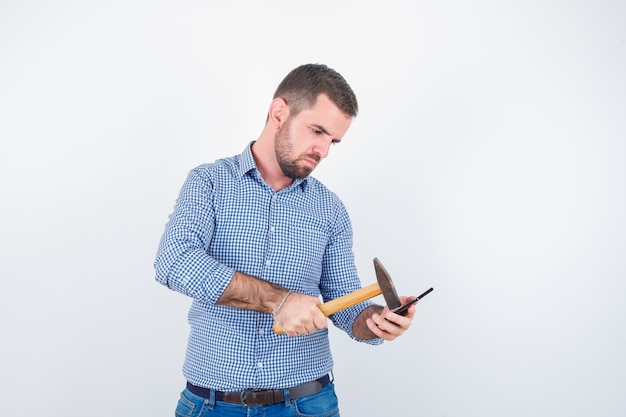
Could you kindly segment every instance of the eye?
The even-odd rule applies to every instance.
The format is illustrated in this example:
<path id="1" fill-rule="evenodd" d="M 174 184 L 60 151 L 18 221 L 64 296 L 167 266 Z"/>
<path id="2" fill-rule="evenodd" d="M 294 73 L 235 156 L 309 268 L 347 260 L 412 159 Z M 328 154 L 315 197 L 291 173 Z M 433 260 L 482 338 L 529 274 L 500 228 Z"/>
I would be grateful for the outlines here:
<path id="1" fill-rule="evenodd" d="M 317 136 L 328 135 L 329 135 L 328 131 L 322 126 L 318 124 L 310 124 L 309 127 L 313 135 Z"/>

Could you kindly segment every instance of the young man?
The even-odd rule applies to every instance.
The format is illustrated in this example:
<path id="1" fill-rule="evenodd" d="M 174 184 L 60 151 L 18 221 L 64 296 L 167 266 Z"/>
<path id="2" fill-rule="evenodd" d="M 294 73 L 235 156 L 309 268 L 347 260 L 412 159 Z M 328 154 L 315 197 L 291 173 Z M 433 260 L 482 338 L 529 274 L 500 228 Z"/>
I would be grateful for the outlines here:
<path id="1" fill-rule="evenodd" d="M 176 415 L 187 416 L 209 415 L 222 416 L 246 415 L 249 407 L 263 407 L 264 416 L 292 416 L 296 413 L 324 416 L 339 416 L 338 405 L 330 375 L 333 363 L 328 340 L 327 319 L 317 306 L 322 302 L 337 298 L 361 288 L 352 253 L 352 228 L 346 209 L 338 197 L 309 175 L 323 158 L 328 156 L 330 146 L 341 141 L 358 109 L 356 96 L 341 75 L 324 65 L 310 64 L 294 68 L 280 84 L 269 107 L 266 124 L 259 138 L 247 146 L 242 154 L 193 168 L 184 184 L 159 246 L 155 264 L 157 281 L 194 299 L 189 314 L 190 334 L 183 372 L 188 382 L 179 400 Z M 334 324 L 355 340 L 372 344 L 395 339 L 408 329 L 414 316 L 414 305 L 405 317 L 391 313 L 387 308 L 364 302 L 330 316 Z M 271 330 L 274 320 L 287 334 L 277 334 Z M 400 297 L 403 303 L 410 297 Z"/>

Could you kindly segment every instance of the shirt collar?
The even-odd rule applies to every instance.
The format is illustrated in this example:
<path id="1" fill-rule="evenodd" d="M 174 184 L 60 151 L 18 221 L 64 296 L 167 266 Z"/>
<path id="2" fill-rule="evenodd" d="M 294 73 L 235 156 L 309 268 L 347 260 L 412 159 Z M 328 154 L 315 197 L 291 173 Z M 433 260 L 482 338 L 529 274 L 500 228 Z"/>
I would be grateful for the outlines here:
<path id="1" fill-rule="evenodd" d="M 246 147 L 242 153 L 240 157 L 240 176 L 242 177 L 249 171 L 257 168 L 251 150 L 252 144 L 255 142 L 250 142 Z"/>
<path id="2" fill-rule="evenodd" d="M 254 158 L 252 154 L 251 148 L 254 142 L 254 141 L 248 144 L 242 153 L 240 157 L 240 176 L 243 177 L 247 173 L 252 170 L 258 170 Z M 293 188 L 300 186 L 304 192 L 308 181 L 308 177 L 303 179 L 295 179 L 294 182 L 286 189 Z M 260 172 L 259 175 L 260 178 Z"/>

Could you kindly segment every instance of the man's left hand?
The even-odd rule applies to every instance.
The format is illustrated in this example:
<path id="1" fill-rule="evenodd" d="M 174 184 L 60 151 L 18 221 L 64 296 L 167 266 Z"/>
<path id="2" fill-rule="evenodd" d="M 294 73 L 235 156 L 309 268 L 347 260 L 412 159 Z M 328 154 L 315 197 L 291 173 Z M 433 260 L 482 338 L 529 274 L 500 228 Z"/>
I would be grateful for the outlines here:
<path id="1" fill-rule="evenodd" d="M 391 341 L 402 335 L 410 327 L 414 317 L 416 305 L 414 304 L 407 310 L 406 315 L 399 315 L 392 312 L 385 306 L 380 314 L 374 314 L 365 321 L 370 331 L 378 337 L 388 341 Z M 404 296 L 399 296 L 400 300 L 402 304 L 407 303 L 416 297 Z"/>

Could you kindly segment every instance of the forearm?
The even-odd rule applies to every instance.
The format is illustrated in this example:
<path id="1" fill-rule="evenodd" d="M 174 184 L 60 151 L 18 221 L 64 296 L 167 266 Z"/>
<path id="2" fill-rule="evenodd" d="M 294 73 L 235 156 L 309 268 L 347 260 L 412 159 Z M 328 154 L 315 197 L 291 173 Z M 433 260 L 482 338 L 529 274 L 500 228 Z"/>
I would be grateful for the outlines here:
<path id="1" fill-rule="evenodd" d="M 285 288 L 240 272 L 235 272 L 229 284 L 218 299 L 217 304 L 241 308 L 267 313 L 272 313 L 288 292 Z"/>
<path id="2" fill-rule="evenodd" d="M 356 319 L 353 325 L 352 329 L 354 336 L 362 340 L 369 340 L 373 339 L 378 338 L 367 326 L 367 319 L 371 317 L 374 314 L 381 314 L 383 310 L 383 306 L 374 305 L 369 307 L 362 311 Z"/>

